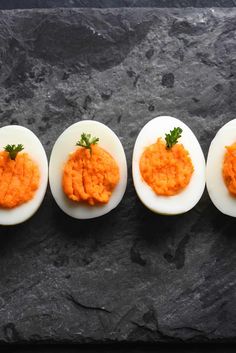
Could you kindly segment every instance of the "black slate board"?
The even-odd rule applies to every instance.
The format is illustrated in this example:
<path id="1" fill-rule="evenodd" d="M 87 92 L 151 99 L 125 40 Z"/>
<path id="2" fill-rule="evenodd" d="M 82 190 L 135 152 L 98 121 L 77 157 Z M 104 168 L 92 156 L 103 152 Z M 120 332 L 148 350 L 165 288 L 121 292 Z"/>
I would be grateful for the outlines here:
<path id="1" fill-rule="evenodd" d="M 164 217 L 153 214 L 142 206 L 133 190 L 130 166 L 127 193 L 118 208 L 102 218 L 88 221 L 76 221 L 62 213 L 53 200 L 49 190 L 41 208 L 31 220 L 19 226 L 0 228 L 1 245 L 0 254 L 0 342 L 69 342 L 73 343 L 134 342 L 175 342 L 236 341 L 236 316 L 235 273 L 236 257 L 235 220 L 220 214 L 211 203 L 206 192 L 196 207 L 186 214 L 174 217 Z M 153 117 L 165 114 L 176 116 L 189 125 L 197 136 L 206 154 L 211 140 L 220 126 L 235 117 L 236 107 L 235 93 L 236 57 L 236 9 L 162 9 L 119 9 L 95 10 L 55 9 L 55 10 L 0 11 L 0 125 L 21 124 L 33 130 L 43 142 L 48 155 L 58 135 L 72 123 L 82 119 L 95 119 L 107 124 L 119 135 L 126 151 L 129 167 L 135 138 L 142 126 Z"/>

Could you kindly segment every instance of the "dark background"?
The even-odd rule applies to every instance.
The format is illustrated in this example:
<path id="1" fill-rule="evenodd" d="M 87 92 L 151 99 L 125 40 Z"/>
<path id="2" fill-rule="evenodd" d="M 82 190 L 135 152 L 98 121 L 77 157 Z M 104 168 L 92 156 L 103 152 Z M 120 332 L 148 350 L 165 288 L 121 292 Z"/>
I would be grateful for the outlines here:
<path id="1" fill-rule="evenodd" d="M 78 7 L 88 8 L 93 7 L 98 8 L 121 7 L 214 7 L 231 7 L 236 6 L 236 0 L 0 0 L 0 9 L 20 9 L 41 8 L 72 7 Z"/>
<path id="2" fill-rule="evenodd" d="M 45 345 L 41 346 L 33 346 L 29 347 L 25 346 L 18 346 L 7 348 L 7 346 L 5 352 L 18 353 L 70 353 L 78 353 L 76 352 L 86 353 L 138 353 L 153 352 L 158 353 L 215 353 L 213 352 L 234 353 L 235 351 L 235 347 L 230 345 L 218 345 L 214 344 L 208 345 L 165 345 L 159 344 L 161 345 L 153 345 L 131 346 L 127 347 L 123 346 L 119 347 L 115 346 L 84 346 L 49 346 Z M 5 350 L 3 349 L 1 352 Z"/>
<path id="3" fill-rule="evenodd" d="M 145 0 L 92 0 L 0 0 L 0 9 L 23 9 L 36 8 L 77 7 L 95 7 L 99 8 L 120 7 L 203 7 L 232 7 L 236 6 L 236 0 Z M 175 346 L 171 345 L 165 346 L 167 345 L 160 345 L 152 346 L 148 345 L 138 346 L 123 346 L 119 347 L 115 346 L 99 346 L 99 348 L 94 346 L 83 346 L 78 347 L 72 346 L 56 346 L 50 347 L 46 345 L 38 346 L 20 346 L 2 347 L 0 351 L 21 352 L 64 352 L 73 353 L 78 351 L 91 353 L 94 352 L 124 352 L 126 351 L 131 353 L 135 352 L 139 353 L 144 352 L 168 352 L 185 353 L 190 352 L 194 353 L 201 352 L 235 352 L 235 347 L 228 345 L 219 345 L 215 344 L 211 345 L 184 345 Z"/>

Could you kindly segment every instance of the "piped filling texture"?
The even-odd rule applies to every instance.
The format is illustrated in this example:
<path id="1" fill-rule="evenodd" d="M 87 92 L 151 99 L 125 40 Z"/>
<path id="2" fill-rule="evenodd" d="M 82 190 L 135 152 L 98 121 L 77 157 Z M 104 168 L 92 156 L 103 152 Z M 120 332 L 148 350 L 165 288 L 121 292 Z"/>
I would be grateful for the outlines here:
<path id="1" fill-rule="evenodd" d="M 91 150 L 84 148 L 79 148 L 69 156 L 69 158 L 64 167 L 62 182 L 63 189 L 68 198 L 77 202 L 85 202 L 92 206 L 98 204 L 104 204 L 108 203 L 114 189 L 118 183 L 120 178 L 118 165 L 112 156 L 102 148 L 96 145 L 91 145 Z"/>
<path id="2" fill-rule="evenodd" d="M 162 138 L 158 138 L 155 143 L 145 148 L 140 160 L 140 169 L 141 175 L 144 180 L 153 190 L 157 195 L 168 196 L 176 195 L 184 189 L 190 182 L 194 169 L 189 153 L 182 144 L 176 144 L 168 150 Z"/>
<path id="3" fill-rule="evenodd" d="M 32 199 L 35 193 L 39 186 L 40 176 L 39 169 L 37 165 L 30 157 L 27 153 L 18 153 L 15 160 L 10 159 L 9 155 L 5 150 L 0 153 L 0 207 L 5 208 L 13 208 L 18 206 Z"/>
<path id="4" fill-rule="evenodd" d="M 236 142 L 231 145 L 226 147 L 226 151 L 224 157 L 223 165 L 223 169 L 222 171 L 225 184 L 230 194 L 236 197 Z"/>

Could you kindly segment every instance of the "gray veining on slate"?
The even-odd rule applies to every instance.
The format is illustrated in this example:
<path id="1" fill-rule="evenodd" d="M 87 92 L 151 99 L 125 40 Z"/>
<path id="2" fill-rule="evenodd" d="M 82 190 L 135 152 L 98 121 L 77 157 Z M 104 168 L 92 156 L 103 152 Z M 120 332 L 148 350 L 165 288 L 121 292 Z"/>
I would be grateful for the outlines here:
<path id="1" fill-rule="evenodd" d="M 102 218 L 88 221 L 76 221 L 60 212 L 48 190 L 44 203 L 36 215 L 28 222 L 18 226 L 0 229 L 0 342 L 82 342 L 182 341 L 236 340 L 236 253 L 235 220 L 219 213 L 211 203 L 206 192 L 196 207 L 185 215 L 171 217 L 158 216 L 150 212 L 139 202 L 133 187 L 130 167 L 128 188 L 123 200 L 117 209 Z M 142 126 L 153 117 L 166 114 L 178 117 L 190 126 L 198 138 L 206 154 L 210 141 L 220 126 L 236 116 L 236 9 L 224 9 L 187 10 L 181 9 L 163 10 L 151 9 L 65 10 L 64 9 L 0 12 L 0 113 L 1 125 L 19 123 L 33 130 L 43 142 L 48 155 L 58 135 L 71 124 L 81 119 L 94 119 L 105 123 L 117 133 L 124 146 L 130 166 L 133 147 L 137 135 Z"/>

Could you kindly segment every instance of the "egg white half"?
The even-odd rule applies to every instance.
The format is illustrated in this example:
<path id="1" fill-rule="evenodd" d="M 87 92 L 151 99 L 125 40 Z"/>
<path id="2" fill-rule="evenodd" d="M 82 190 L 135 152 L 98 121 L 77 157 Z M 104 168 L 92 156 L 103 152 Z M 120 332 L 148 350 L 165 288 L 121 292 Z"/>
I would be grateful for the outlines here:
<path id="1" fill-rule="evenodd" d="M 46 154 L 43 146 L 40 141 L 34 133 L 30 130 L 22 126 L 15 125 L 3 126 L 5 127 L 0 128 L 0 152 L 8 144 L 23 144 L 24 148 L 23 152 L 28 153 L 31 158 L 38 166 L 40 174 L 40 178 L 39 187 L 34 196 L 31 200 L 16 207 L 10 209 L 0 208 L 0 225 L 13 225 L 21 223 L 25 221 L 31 217 L 38 209 L 42 202 L 46 191 L 48 179 L 48 163 Z"/>
<path id="2" fill-rule="evenodd" d="M 224 157 L 226 150 L 225 146 L 229 146 L 236 142 L 236 119 L 233 119 L 222 127 L 217 133 L 211 143 L 209 150 L 207 159 L 206 174 L 206 183 L 208 192 L 211 199 L 213 203 L 217 208 L 218 210 L 227 215 L 234 217 L 236 217 L 236 197 L 231 196 L 225 184 L 222 172 L 223 164 Z"/>
<path id="3" fill-rule="evenodd" d="M 126 158 L 122 144 L 116 134 L 107 126 L 99 122 L 91 120 L 85 120 L 76 123 L 67 128 L 58 138 L 53 148 L 50 159 L 49 168 L 49 180 L 51 191 L 55 200 L 58 205 L 65 213 L 74 218 L 81 219 L 87 219 L 101 216 L 109 212 L 117 206 L 122 199 L 126 189 L 127 181 L 127 165 Z M 86 203 L 75 202 L 69 199 L 65 194 L 62 187 L 62 183 L 63 169 L 66 162 L 68 160 L 69 154 L 77 149 L 76 143 L 80 138 L 82 133 L 88 133 L 99 138 L 99 146 L 109 152 L 119 166 L 120 178 L 119 182 L 113 191 L 108 204 L 91 206 L 84 204 Z"/>
<path id="4" fill-rule="evenodd" d="M 205 159 L 200 145 L 196 137 L 188 126 L 178 119 L 168 116 L 161 116 L 153 119 L 144 126 L 140 132 L 136 140 L 133 152 L 132 169 L 134 185 L 137 193 L 142 203 L 153 212 L 169 215 L 174 215 L 184 213 L 193 208 L 197 203 L 201 197 L 205 186 Z M 189 184 L 185 189 L 178 194 L 173 196 L 158 196 L 147 183 L 142 178 L 139 167 L 140 159 L 146 147 L 156 142 L 159 137 L 165 138 L 165 134 L 170 132 L 175 127 L 179 127 L 183 129 L 182 136 L 178 141 L 180 143 L 188 150 L 194 167 L 194 171 Z"/>

